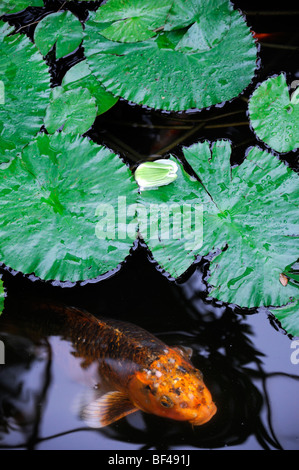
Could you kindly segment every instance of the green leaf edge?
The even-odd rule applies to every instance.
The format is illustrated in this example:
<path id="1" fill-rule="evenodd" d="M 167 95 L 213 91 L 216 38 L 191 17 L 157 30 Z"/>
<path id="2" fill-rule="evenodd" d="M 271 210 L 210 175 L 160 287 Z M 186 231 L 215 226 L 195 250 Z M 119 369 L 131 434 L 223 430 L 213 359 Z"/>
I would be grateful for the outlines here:
<path id="1" fill-rule="evenodd" d="M 287 82 L 287 78 L 285 73 L 281 72 L 280 74 L 276 74 L 267 78 L 267 79 L 257 85 L 256 89 L 253 92 L 249 99 L 248 104 L 248 114 L 250 122 L 250 126 L 252 130 L 258 139 L 260 141 L 264 143 L 271 149 L 277 152 L 282 154 L 291 152 L 297 150 L 299 146 L 299 126 L 297 126 L 298 130 L 298 135 L 297 137 L 298 145 L 288 145 L 286 141 L 280 139 L 279 145 L 273 144 L 273 139 L 264 137 L 257 128 L 256 119 L 252 119 L 252 115 L 259 114 L 260 107 L 264 101 L 258 99 L 255 106 L 256 97 L 257 93 L 262 90 L 262 88 L 267 86 L 267 84 L 271 84 L 271 81 L 282 81 L 283 91 L 289 95 L 289 88 Z M 288 96 L 290 104 L 294 104 L 292 101 L 292 97 Z M 269 131 L 272 129 L 271 120 L 269 126 Z M 264 123 L 264 127 L 268 128 L 267 127 Z"/>

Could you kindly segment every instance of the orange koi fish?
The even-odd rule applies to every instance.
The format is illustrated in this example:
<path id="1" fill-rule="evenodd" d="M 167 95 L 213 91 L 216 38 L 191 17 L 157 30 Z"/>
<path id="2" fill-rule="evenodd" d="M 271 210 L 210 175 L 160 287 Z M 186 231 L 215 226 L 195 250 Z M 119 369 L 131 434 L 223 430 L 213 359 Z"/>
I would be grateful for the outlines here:
<path id="1" fill-rule="evenodd" d="M 86 311 L 72 307 L 57 305 L 52 307 L 44 303 L 35 305 L 34 309 L 41 311 L 39 316 L 44 316 L 42 310 L 46 310 L 51 314 L 50 319 L 54 323 L 55 333 L 72 342 L 75 349 L 75 356 L 83 359 L 82 367 L 87 368 L 95 363 L 101 380 L 101 390 L 105 391 L 100 397 L 87 404 L 81 411 L 81 418 L 91 427 L 98 428 L 106 426 L 138 410 L 163 417 L 181 421 L 188 421 L 193 425 L 201 425 L 209 421 L 215 414 L 217 409 L 212 399 L 211 394 L 205 385 L 200 371 L 194 367 L 190 361 L 190 349 L 182 347 L 169 347 L 153 335 L 141 328 L 129 323 L 105 318 L 99 318 Z M 57 316 L 58 320 L 52 315 L 53 311 Z"/>

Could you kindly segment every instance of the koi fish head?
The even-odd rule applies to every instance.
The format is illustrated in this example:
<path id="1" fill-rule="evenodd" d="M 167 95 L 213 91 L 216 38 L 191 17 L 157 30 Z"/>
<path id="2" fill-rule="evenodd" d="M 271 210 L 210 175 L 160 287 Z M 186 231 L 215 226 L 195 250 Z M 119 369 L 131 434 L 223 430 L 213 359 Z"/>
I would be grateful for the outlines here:
<path id="1" fill-rule="evenodd" d="M 138 371 L 132 379 L 129 385 L 130 397 L 135 406 L 146 412 L 173 419 L 183 421 L 188 421 L 194 425 L 200 425 L 206 423 L 213 417 L 217 410 L 216 406 L 212 399 L 211 394 L 205 385 L 200 371 L 194 367 L 178 348 L 169 349 L 165 350 L 165 354 L 151 364 L 150 368 Z"/>

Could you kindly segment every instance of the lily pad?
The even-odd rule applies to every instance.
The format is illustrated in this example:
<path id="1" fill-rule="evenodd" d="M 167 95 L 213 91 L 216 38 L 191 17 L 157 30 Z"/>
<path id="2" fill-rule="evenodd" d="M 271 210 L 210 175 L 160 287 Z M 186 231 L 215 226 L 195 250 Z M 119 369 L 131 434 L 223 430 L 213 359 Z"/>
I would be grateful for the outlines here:
<path id="1" fill-rule="evenodd" d="M 0 76 L 2 88 L 0 107 L 0 151 L 1 153 L 0 162 L 5 160 L 5 152 L 10 149 L 19 149 L 30 141 L 34 135 L 35 136 L 42 126 L 46 108 L 48 103 L 50 91 L 50 77 L 47 66 L 35 45 L 32 44 L 28 38 L 20 34 L 12 35 L 13 29 L 6 23 L 0 22 Z"/>
<path id="2" fill-rule="evenodd" d="M 88 89 L 92 96 L 96 99 L 97 109 L 97 115 L 103 114 L 116 104 L 118 97 L 115 97 L 104 88 L 91 72 L 85 60 L 75 65 L 68 70 L 64 77 L 62 81 L 62 85 L 65 90 L 78 89 L 76 88 L 80 87 Z"/>
<path id="3" fill-rule="evenodd" d="M 43 7 L 44 5 L 43 0 L 16 0 L 12 3 L 11 0 L 3 0 L 1 1 L 0 10 L 0 15 L 16 13 L 25 9 L 28 7 Z"/>
<path id="4" fill-rule="evenodd" d="M 54 95 L 47 109 L 45 119 L 45 127 L 50 134 L 54 134 L 57 130 L 61 129 L 63 133 L 84 134 L 93 124 L 97 115 L 97 111 L 96 100 L 86 88 L 79 88 L 68 91 L 64 91 L 62 87 L 57 87 L 60 89 Z"/>
<path id="5" fill-rule="evenodd" d="M 42 53 L 45 57 L 56 43 L 56 58 L 59 59 L 75 51 L 82 41 L 83 37 L 83 28 L 81 23 L 77 17 L 68 11 L 49 14 L 38 23 L 34 33 L 34 40 L 41 53 Z"/>
<path id="6" fill-rule="evenodd" d="M 156 30 L 164 26 L 168 14 L 173 3 L 173 0 L 128 0 L 125 2 L 122 0 L 109 0 L 99 8 L 94 19 L 98 23 L 109 23 L 101 30 L 101 34 L 109 40 L 123 42 L 136 42 L 145 40 L 156 35 Z"/>
<path id="7" fill-rule="evenodd" d="M 299 288 L 299 260 L 294 263 L 286 267 L 283 274 L 287 276 L 287 278 L 293 282 L 297 283 L 297 284 Z"/>
<path id="8" fill-rule="evenodd" d="M 273 149 L 283 153 L 291 151 L 299 147 L 299 103 L 296 91 L 291 98 L 290 96 L 285 75 L 281 74 L 265 81 L 255 90 L 250 99 L 248 108 L 251 124 L 258 138 L 263 141 Z"/>
<path id="9" fill-rule="evenodd" d="M 226 16 L 229 26 L 224 33 L 222 21 L 219 22 L 220 31 L 215 32 L 216 21 L 211 20 L 212 12 L 208 11 L 210 17 L 206 21 L 204 37 L 215 37 L 215 43 L 211 49 L 194 53 L 194 50 L 202 48 L 201 44 L 193 44 L 193 50 L 189 51 L 177 50 L 179 43 L 186 33 L 185 16 L 177 12 L 178 17 L 177 26 L 182 28 L 174 31 L 160 31 L 152 38 L 133 43 L 119 43 L 105 38 L 102 33 L 106 25 L 95 21 L 95 14 L 90 15 L 90 19 L 86 24 L 84 44 L 85 54 L 91 71 L 107 90 L 130 101 L 153 108 L 178 111 L 193 108 L 203 108 L 230 100 L 240 94 L 251 82 L 256 66 L 257 52 L 256 45 L 251 33 L 239 11 L 227 9 Z M 189 4 L 202 6 L 202 1 L 194 0 Z M 206 17 L 204 8 L 201 16 Z M 191 21 L 194 16 L 191 11 Z"/>
<path id="10" fill-rule="evenodd" d="M 121 212 L 118 218 L 119 203 L 125 201 L 128 205 L 136 201 L 138 188 L 130 171 L 115 154 L 85 138 L 68 134 L 59 133 L 54 135 L 40 134 L 34 141 L 24 148 L 20 158 L 15 158 L 6 169 L 1 169 L 0 188 L 0 260 L 14 270 L 28 274 L 32 273 L 41 279 L 73 282 L 95 278 L 116 268 L 129 254 L 133 241 L 123 230 L 126 220 Z M 109 233 L 106 237 L 105 221 L 111 225 Z"/>
<path id="11" fill-rule="evenodd" d="M 208 2 L 204 1 L 192 1 L 187 3 L 182 0 L 177 1 L 179 2 L 174 2 L 173 6 L 164 29 L 169 30 L 177 29 L 183 26 L 188 28 L 186 32 L 176 46 L 176 50 L 193 53 L 206 51 L 211 49 L 223 40 L 231 27 L 231 23 L 233 19 L 233 8 L 231 2 L 224 0 L 212 0 Z"/>
<path id="12" fill-rule="evenodd" d="M 286 331 L 289 335 L 290 334 L 294 336 L 299 336 L 299 261 L 297 260 L 296 262 L 291 264 L 285 268 L 283 273 L 284 279 L 286 283 L 290 283 L 297 287 L 297 297 L 293 299 L 293 301 L 288 304 L 278 308 L 270 308 L 271 313 L 280 321 L 281 325 Z"/>
<path id="13" fill-rule="evenodd" d="M 271 313 L 280 321 L 281 325 L 286 332 L 294 336 L 299 336 L 299 299 L 292 302 L 287 305 L 274 309 L 270 308 Z"/>
<path id="14" fill-rule="evenodd" d="M 210 294 L 220 300 L 249 308 L 266 305 L 277 306 L 286 304 L 297 294 L 297 288 L 289 284 L 283 287 L 279 280 L 285 266 L 291 263 L 298 256 L 299 240 L 298 208 L 299 204 L 299 176 L 274 157 L 256 147 L 252 148 L 241 165 L 233 168 L 230 167 L 231 145 L 225 141 L 217 141 L 210 150 L 209 142 L 196 144 L 184 150 L 185 157 L 199 179 L 192 179 L 181 167 L 177 178 L 173 183 L 153 191 L 142 192 L 138 200 L 150 211 L 150 205 L 165 203 L 170 207 L 173 203 L 179 204 L 182 213 L 185 204 L 201 205 L 203 214 L 203 228 L 191 221 L 189 231 L 185 228 L 186 233 L 193 236 L 195 249 L 190 246 L 190 237 L 184 237 L 184 230 L 178 239 L 163 236 L 165 228 L 155 240 L 145 232 L 141 232 L 155 259 L 174 279 L 184 273 L 197 254 L 203 256 L 220 251 L 211 261 L 209 283 L 212 287 Z M 159 225 L 164 227 L 164 218 L 160 216 Z M 182 229 L 184 219 L 180 218 Z M 196 248 L 196 239 L 200 246 Z"/>
<path id="15" fill-rule="evenodd" d="M 169 184 L 142 191 L 138 198 L 138 206 L 137 210 L 140 236 L 146 243 L 155 261 L 173 278 L 177 278 L 189 268 L 202 248 L 203 238 L 203 229 L 202 208 L 210 206 L 210 211 L 214 209 L 207 194 L 198 191 L 198 182 L 192 180 L 175 159 L 172 158 L 166 161 L 177 166 L 176 179 Z M 189 231 L 189 217 L 194 220 Z"/>

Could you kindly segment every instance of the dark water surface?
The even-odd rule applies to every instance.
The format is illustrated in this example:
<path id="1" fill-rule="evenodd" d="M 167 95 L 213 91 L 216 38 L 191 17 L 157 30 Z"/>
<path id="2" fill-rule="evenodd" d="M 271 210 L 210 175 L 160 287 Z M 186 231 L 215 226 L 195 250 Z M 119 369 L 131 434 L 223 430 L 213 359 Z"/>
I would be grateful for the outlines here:
<path id="1" fill-rule="evenodd" d="M 0 339 L 5 343 L 5 365 L 0 365 L 0 448 L 41 449 L 101 449 L 126 450 L 149 449 L 155 450 L 224 449 L 299 449 L 299 364 L 291 363 L 292 341 L 266 309 L 248 310 L 222 303 L 210 298 L 205 279 L 209 268 L 208 258 L 200 260 L 177 282 L 170 281 L 152 261 L 145 247 L 139 245 L 133 250 L 131 255 L 117 273 L 79 286 L 62 286 L 24 277 L 3 267 L 1 271 L 7 292 L 5 311 L 0 319 Z M 72 345 L 62 337 L 42 315 L 20 315 L 23 296 L 34 302 L 37 298 L 62 301 L 69 305 L 84 308 L 95 314 L 129 321 L 148 330 L 170 345 L 182 344 L 194 348 L 193 363 L 201 369 L 218 407 L 218 413 L 204 426 L 193 428 L 187 423 L 180 423 L 138 412 L 101 430 L 88 429 L 78 416 L 78 401 L 91 390 L 91 377 L 83 371 L 78 358 L 74 357 Z M 271 5 L 255 7 L 253 3 L 236 1 L 234 5 L 248 12 L 248 24 L 258 33 L 276 33 L 263 39 L 259 55 L 261 63 L 253 82 L 243 96 L 223 106 L 200 112 L 176 114 L 161 113 L 130 105 L 122 100 L 107 113 L 99 117 L 88 134 L 90 138 L 117 151 L 133 168 L 136 162 L 155 154 L 167 155 L 168 151 L 181 156 L 181 145 L 188 145 L 201 139 L 231 139 L 233 147 L 232 164 L 241 163 L 247 148 L 257 142 L 248 124 L 246 100 L 258 83 L 271 75 L 285 71 L 289 81 L 299 79 L 299 48 L 298 15 L 273 14 Z M 5 18 L 32 37 L 35 22 L 49 11 L 56 11 L 63 2 L 46 2 L 46 9 L 30 9 L 24 13 Z M 84 51 L 80 48 L 75 54 L 54 63 L 49 55 L 48 61 L 53 76 L 52 85 L 59 84 L 67 68 L 82 59 Z M 280 158 L 298 172 L 298 154 L 293 152 Z M 70 2 L 70 8 L 85 20 L 92 2 L 76 7 Z M 199 130 L 198 120 L 214 119 Z M 283 4 L 284 14 L 288 7 Z M 181 128 L 188 123 L 189 129 Z"/>
<path id="2" fill-rule="evenodd" d="M 206 286 L 203 279 L 208 265 L 203 260 L 185 282 L 178 284 L 171 283 L 156 270 L 155 266 L 147 261 L 145 249 L 139 248 L 115 277 L 102 282 L 70 289 L 63 289 L 37 282 L 32 287 L 31 282 L 5 275 L 9 296 L 13 296 L 17 287 L 18 295 L 64 300 L 68 304 L 86 308 L 93 313 L 128 320 L 147 329 L 170 345 L 182 344 L 194 348 L 193 363 L 202 370 L 219 410 L 214 418 L 204 426 L 193 428 L 187 423 L 179 423 L 138 412 L 102 430 L 90 430 L 79 420 L 75 402 L 93 386 L 80 367 L 80 360 L 73 357 L 71 344 L 52 332 L 54 327 L 43 319 L 42 314 L 32 317 L 16 315 L 15 304 L 22 308 L 22 300 L 10 302 L 0 320 L 0 337 L 5 344 L 6 364 L 0 368 L 0 445 L 5 448 L 10 446 L 23 448 L 46 449 L 205 449 L 213 448 L 256 449 L 299 449 L 298 409 L 299 365 L 291 363 L 291 339 L 274 325 L 266 311 L 250 312 L 224 305 L 207 297 Z"/>

